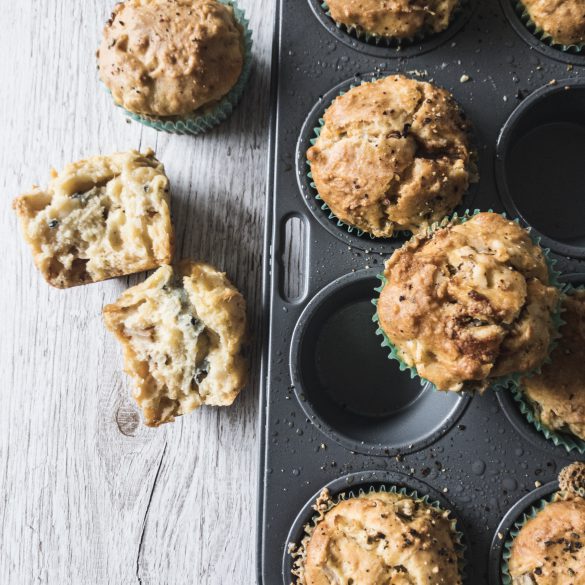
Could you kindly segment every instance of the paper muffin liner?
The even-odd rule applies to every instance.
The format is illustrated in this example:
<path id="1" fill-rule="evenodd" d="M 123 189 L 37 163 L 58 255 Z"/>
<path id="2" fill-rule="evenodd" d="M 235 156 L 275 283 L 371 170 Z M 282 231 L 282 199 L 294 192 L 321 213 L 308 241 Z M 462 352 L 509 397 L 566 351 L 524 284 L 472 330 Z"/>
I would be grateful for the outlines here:
<path id="1" fill-rule="evenodd" d="M 198 135 L 206 132 L 223 122 L 231 115 L 243 94 L 250 76 L 252 61 L 252 33 L 249 27 L 249 21 L 245 16 L 244 11 L 238 7 L 234 0 L 217 0 L 223 4 L 232 7 L 236 21 L 242 26 L 244 41 L 244 61 L 242 71 L 236 84 L 219 102 L 210 108 L 204 106 L 194 113 L 181 116 L 159 117 L 150 116 L 134 113 L 117 104 L 126 114 L 130 118 L 144 125 L 159 131 L 176 134 Z"/>
<path id="2" fill-rule="evenodd" d="M 574 44 L 566 45 L 556 42 L 550 34 L 546 32 L 534 22 L 521 0 L 514 0 L 514 8 L 519 17 L 528 30 L 540 41 L 555 49 L 574 54 L 585 54 L 585 43 L 579 44 Z"/>
<path id="3" fill-rule="evenodd" d="M 374 289 L 378 294 L 378 298 L 373 299 L 372 304 L 377 308 L 372 320 L 376 325 L 376 334 L 382 338 L 381 346 L 389 350 L 389 359 L 399 362 L 400 371 L 409 371 L 411 379 L 418 377 L 422 386 L 430 385 L 433 389 L 439 391 L 433 383 L 420 375 L 414 365 L 408 365 L 402 358 L 398 349 L 392 342 L 379 324 L 378 303 L 379 295 L 388 282 L 383 272 L 376 276 L 381 282 L 380 286 Z M 561 304 L 560 299 L 552 315 L 553 327 L 553 334 L 549 346 L 546 360 L 536 368 L 526 373 L 515 373 L 505 376 L 490 379 L 489 388 L 495 391 L 505 390 L 516 385 L 522 376 L 540 374 L 543 365 L 550 362 L 550 356 L 558 343 L 560 327 L 564 324 L 561 318 Z M 438 230 L 453 224 L 463 224 L 483 210 L 476 209 L 472 211 L 467 209 L 463 214 L 456 213 L 432 225 L 426 231 L 414 236 L 419 238 L 430 237 Z M 549 272 L 549 284 L 562 291 L 564 286 L 559 282 L 560 274 L 555 268 L 557 261 L 551 257 L 549 249 L 541 247 Z M 540 246 L 541 238 L 530 236 L 534 244 Z M 526 232 L 531 234 L 531 230 L 527 227 Z M 504 218 L 507 214 L 501 214 Z M 466 391 L 465 387 L 460 391 Z M 518 224 L 518 220 L 513 220 Z"/>
<path id="4" fill-rule="evenodd" d="M 536 407 L 524 393 L 522 387 L 521 378 L 513 385 L 510 390 L 514 399 L 518 405 L 520 411 L 533 426 L 550 441 L 556 446 L 564 447 L 568 453 L 575 451 L 581 455 L 585 454 L 585 440 L 579 438 L 568 431 L 565 432 L 551 429 L 543 423 L 537 413 Z M 579 290 L 585 290 L 585 286 L 575 287 L 569 284 L 565 286 L 564 295 L 570 295 Z M 560 322 L 559 327 L 565 324 L 562 318 L 562 308 L 559 315 Z M 551 359 L 550 356 L 546 363 L 550 363 Z"/>
<path id="5" fill-rule="evenodd" d="M 428 495 L 420 496 L 417 491 L 393 484 L 383 484 L 378 487 L 372 485 L 366 490 L 361 488 L 357 490 L 357 494 L 352 490 L 344 491 L 334 497 L 322 498 L 323 491 L 314 504 L 315 513 L 304 527 L 305 534 L 300 543 L 288 543 L 288 551 L 293 561 L 292 566 L 291 585 L 298 585 L 302 576 L 302 569 L 305 558 L 305 549 L 320 520 L 332 509 L 343 501 L 373 493 L 386 493 L 402 495 L 431 508 L 447 514 L 453 539 L 454 548 L 459 562 L 459 571 L 462 582 L 465 582 L 467 562 L 466 558 L 467 548 L 464 541 L 464 536 L 458 527 L 458 522 L 450 510 L 445 509 L 438 501 L 434 500 Z"/>
<path id="6" fill-rule="evenodd" d="M 340 228 L 344 229 L 351 234 L 355 233 L 358 237 L 378 241 L 391 240 L 408 238 L 414 234 L 409 230 L 395 230 L 391 236 L 385 237 L 378 237 L 346 222 L 337 217 L 320 195 L 313 178 L 310 161 L 305 157 L 305 162 L 308 168 L 307 176 L 309 180 L 309 185 L 313 193 L 314 199 L 319 202 L 321 209 L 328 215 L 328 219 L 336 224 Z M 351 84 L 348 90 L 344 90 L 339 92 L 337 97 L 342 97 L 351 90 L 364 84 L 374 82 L 380 79 L 380 77 L 372 76 L 371 78 L 362 80 L 361 83 Z M 310 144 L 314 146 L 323 129 L 325 122 L 324 118 L 318 118 L 319 126 L 313 128 L 314 137 L 309 140 Z M 477 175 L 476 158 L 475 144 L 472 143 L 471 163 L 470 175 Z M 462 201 L 467 197 L 473 181 L 470 180 L 468 188 L 462 197 Z M 334 100 L 325 108 L 328 109 L 332 105 Z M 459 207 L 461 202 L 455 207 Z"/>
<path id="7" fill-rule="evenodd" d="M 422 31 L 411 37 L 396 37 L 380 35 L 369 33 L 360 27 L 348 25 L 335 21 L 332 16 L 326 0 L 323 0 L 321 7 L 325 13 L 340 30 L 360 41 L 374 45 L 398 49 L 410 46 L 447 31 L 470 0 L 460 0 L 457 6 L 453 12 L 448 26 L 442 31 L 437 32 L 427 31 Z"/>

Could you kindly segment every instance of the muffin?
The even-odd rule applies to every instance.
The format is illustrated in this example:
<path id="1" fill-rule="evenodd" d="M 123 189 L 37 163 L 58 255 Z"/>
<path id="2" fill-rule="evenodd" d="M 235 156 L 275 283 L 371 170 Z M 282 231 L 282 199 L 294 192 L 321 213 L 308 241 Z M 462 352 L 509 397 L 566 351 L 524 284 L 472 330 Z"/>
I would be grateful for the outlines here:
<path id="1" fill-rule="evenodd" d="M 581 45 L 585 43 L 585 3 L 581 0 L 520 0 L 530 19 L 538 29 L 551 39 L 552 43 L 562 45 Z"/>
<path id="2" fill-rule="evenodd" d="M 583 365 L 585 361 L 585 290 L 576 290 L 563 299 L 563 318 L 565 322 L 561 330 L 561 338 L 551 357 L 551 362 L 544 365 L 540 374 L 523 378 L 520 383 L 520 389 L 532 408 L 536 419 L 550 431 L 570 433 L 585 441 L 585 369 Z"/>
<path id="3" fill-rule="evenodd" d="M 66 288 L 156 268 L 171 261 L 173 252 L 173 231 L 170 214 L 169 183 L 162 164 L 155 158 L 152 149 L 142 154 L 136 151 L 117 153 L 107 156 L 96 156 L 67 165 L 60 173 L 54 170 L 47 190 L 36 188 L 14 200 L 13 206 L 19 218 L 24 236 L 32 251 L 35 264 L 48 283 L 59 288 Z"/>
<path id="4" fill-rule="evenodd" d="M 171 266 L 163 266 L 141 284 L 128 289 L 116 302 L 104 308 L 104 318 L 106 326 L 122 344 L 126 371 L 135 381 L 134 398 L 141 409 L 147 426 L 156 426 L 168 422 L 203 405 L 226 406 L 232 404 L 246 382 L 247 362 L 243 355 L 246 333 L 246 311 L 244 298 L 223 274 L 208 264 L 186 260 L 181 262 L 175 272 Z"/>
<path id="5" fill-rule="evenodd" d="M 346 224 L 376 237 L 390 237 L 400 230 L 419 231 L 441 219 L 459 204 L 471 181 L 476 180 L 467 122 L 451 95 L 444 89 L 400 75 L 396 75 L 361 84 L 335 99 L 324 115 L 324 121 L 317 140 L 307 153 L 315 186 L 320 196 L 336 217 Z"/>
<path id="6" fill-rule="evenodd" d="M 296 585 L 328 585 L 332 583 L 363 585 L 379 585 L 383 583 L 407 583 L 411 585 L 457 585 L 462 583 L 454 522 L 449 519 L 449 514 L 422 501 L 401 494 L 381 491 L 364 494 L 335 503 L 331 501 L 328 491 L 324 489 L 314 508 L 320 513 L 316 523 L 306 528 L 307 536 L 294 554 L 297 558 L 295 565 Z"/>
<path id="7" fill-rule="evenodd" d="M 112 95 L 115 102 L 129 112 L 151 119 L 185 119 L 205 115 L 217 109 L 242 76 L 246 59 L 246 35 L 243 27 L 236 17 L 232 5 L 214 0 L 128 0 L 117 5 L 104 30 L 101 45 L 97 53 L 98 65 L 101 79 Z"/>
<path id="8" fill-rule="evenodd" d="M 377 316 L 381 329 L 400 360 L 441 390 L 486 389 L 495 379 L 529 372 L 540 366 L 548 356 L 552 340 L 556 334 L 555 317 L 558 309 L 559 291 L 551 283 L 551 275 L 543 251 L 518 224 L 494 213 L 477 213 L 466 221 L 457 219 L 427 234 L 416 236 L 395 252 L 385 264 L 384 281 L 379 300 Z"/>
<path id="9" fill-rule="evenodd" d="M 443 31 L 449 26 L 454 12 L 459 4 L 458 0 L 326 0 L 327 7 L 333 20 L 349 29 L 355 29 L 360 33 L 381 37 L 400 39 L 410 39 Z"/>
<path id="10" fill-rule="evenodd" d="M 585 499 L 575 492 L 576 479 L 581 487 L 585 486 L 583 479 L 585 472 L 585 464 L 574 464 L 562 471 L 560 478 L 560 492 L 553 497 L 553 501 L 545 504 L 543 508 L 526 521 L 512 542 L 508 564 L 508 571 L 512 580 L 511 585 L 537 584 L 542 585 L 585 585 Z M 577 490 L 582 493 L 582 489 Z"/>

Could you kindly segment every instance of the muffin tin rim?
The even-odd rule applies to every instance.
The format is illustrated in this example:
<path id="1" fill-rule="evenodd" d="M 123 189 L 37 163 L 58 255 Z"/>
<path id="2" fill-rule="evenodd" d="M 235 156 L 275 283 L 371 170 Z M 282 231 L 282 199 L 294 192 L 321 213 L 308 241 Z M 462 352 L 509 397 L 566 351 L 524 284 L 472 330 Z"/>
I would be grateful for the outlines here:
<path id="1" fill-rule="evenodd" d="M 420 439 L 407 444 L 390 446 L 379 443 L 360 442 L 330 428 L 322 419 L 305 395 L 303 382 L 299 373 L 302 369 L 301 362 L 301 349 L 306 331 L 311 321 L 323 306 L 328 298 L 343 287 L 370 279 L 376 279 L 375 271 L 368 269 L 360 269 L 343 275 L 335 279 L 320 290 L 307 302 L 294 327 L 289 352 L 289 373 L 295 396 L 303 412 L 310 421 L 311 425 L 328 438 L 350 452 L 355 452 L 371 456 L 390 457 L 397 454 L 405 454 L 414 453 L 428 447 L 437 441 L 453 428 L 465 413 L 473 398 L 469 393 L 459 393 L 456 397 L 457 401 L 453 405 L 440 425 Z M 424 384 L 424 391 L 439 392 L 432 389 L 430 384 Z M 372 323 L 372 335 L 376 334 Z M 387 363 L 392 367 L 392 362 Z"/>

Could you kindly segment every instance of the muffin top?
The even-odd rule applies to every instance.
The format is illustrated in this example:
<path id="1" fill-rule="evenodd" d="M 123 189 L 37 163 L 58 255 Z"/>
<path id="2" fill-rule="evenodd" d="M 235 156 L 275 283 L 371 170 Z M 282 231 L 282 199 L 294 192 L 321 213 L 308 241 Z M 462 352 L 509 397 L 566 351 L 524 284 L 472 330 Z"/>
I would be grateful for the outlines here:
<path id="1" fill-rule="evenodd" d="M 396 230 L 417 231 L 444 217 L 460 202 L 474 175 L 467 123 L 453 98 L 446 90 L 398 74 L 363 84 L 336 98 L 324 114 L 324 123 L 319 136 L 307 153 L 314 182 L 319 194 L 337 217 L 346 223 L 378 237 L 391 237 Z"/>
<path id="2" fill-rule="evenodd" d="M 509 561 L 509 571 L 512 578 L 512 585 L 536 584 L 541 585 L 583 585 L 585 581 L 585 499 L 576 493 L 574 488 L 578 487 L 582 490 L 585 485 L 585 463 L 575 463 L 564 469 L 559 476 L 560 490 L 551 503 L 547 505 L 532 518 L 528 520 L 514 540 Z M 573 485 L 577 482 L 579 486 Z"/>
<path id="3" fill-rule="evenodd" d="M 478 214 L 463 223 L 453 223 L 437 230 L 430 235 L 414 237 L 391 256 L 385 267 L 385 283 L 378 304 L 379 323 L 403 361 L 417 369 L 419 375 L 429 380 L 440 390 L 483 389 L 489 385 L 489 379 L 533 370 L 546 359 L 555 329 L 552 316 L 558 304 L 559 292 L 550 283 L 549 271 L 541 248 L 532 242 L 526 230 L 497 214 L 489 212 Z"/>
<path id="4" fill-rule="evenodd" d="M 299 583 L 306 585 L 329 585 L 333 583 L 353 583 L 357 585 L 378 585 L 382 583 L 407 583 L 411 585 L 459 585 L 461 581 L 452 525 L 447 512 L 440 511 L 424 503 L 402 495 L 382 492 L 376 492 L 345 500 L 323 513 L 303 545 L 302 566 Z"/>
<path id="5" fill-rule="evenodd" d="M 581 44 L 585 43 L 585 2 L 581 0 L 521 0 L 525 7 L 532 21 L 541 29 L 551 37 L 554 43 L 565 45 Z"/>
<path id="6" fill-rule="evenodd" d="M 413 38 L 420 34 L 441 32 L 448 27 L 453 13 L 460 0 L 326 0 L 331 16 L 336 22 L 372 35 L 402 39 Z"/>
<path id="7" fill-rule="evenodd" d="M 551 356 L 552 362 L 544 365 L 539 375 L 524 378 L 521 383 L 524 393 L 535 406 L 536 414 L 543 424 L 552 430 L 568 431 L 585 441 L 585 369 L 583 365 L 585 361 L 585 291 L 581 290 L 566 297 L 563 302 L 564 311 L 562 316 L 566 324 L 562 327 L 560 343 Z"/>
<path id="8" fill-rule="evenodd" d="M 237 82 L 242 71 L 244 60 L 244 41 L 242 28 L 236 20 L 232 8 L 214 0 L 128 0 L 117 5 L 104 30 L 102 42 L 97 55 L 100 77 L 112 94 L 115 101 L 129 111 L 142 115 L 160 117 L 187 115 L 206 106 L 211 106 L 224 97 Z"/>

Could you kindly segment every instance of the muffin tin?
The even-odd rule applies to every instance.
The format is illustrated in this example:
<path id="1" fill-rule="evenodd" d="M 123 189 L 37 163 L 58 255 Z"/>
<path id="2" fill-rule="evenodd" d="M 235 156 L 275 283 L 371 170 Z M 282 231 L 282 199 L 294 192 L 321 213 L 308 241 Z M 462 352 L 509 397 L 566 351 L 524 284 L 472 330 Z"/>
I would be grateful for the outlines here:
<path id="1" fill-rule="evenodd" d="M 369 78 L 400 72 L 450 89 L 472 122 L 479 158 L 480 183 L 465 197 L 464 207 L 505 212 L 533 228 L 558 262 L 556 267 L 574 283 L 585 282 L 585 213 L 580 162 L 585 154 L 585 57 L 551 48 L 537 39 L 524 26 L 510 0 L 467 3 L 451 29 L 438 36 L 398 49 L 360 40 L 337 27 L 324 12 L 319 0 L 280 0 L 273 63 L 273 107 L 265 261 L 265 309 L 268 314 L 261 397 L 261 475 L 259 488 L 258 581 L 267 585 L 291 584 L 287 546 L 312 515 L 310 504 L 321 489 L 331 483 L 333 493 L 386 482 L 442 496 L 442 500 L 464 527 L 467 547 L 467 584 L 499 585 L 500 551 L 497 534 L 501 522 L 522 512 L 514 505 L 524 497 L 540 499 L 534 484 L 554 481 L 559 470 L 570 461 L 584 458 L 546 441 L 521 415 L 511 397 L 487 390 L 483 396 L 444 394 L 422 385 L 388 359 L 372 324 L 374 291 L 385 260 L 406 239 L 375 240 L 339 225 L 322 206 L 311 187 L 304 155 L 323 112 L 340 91 Z"/>

